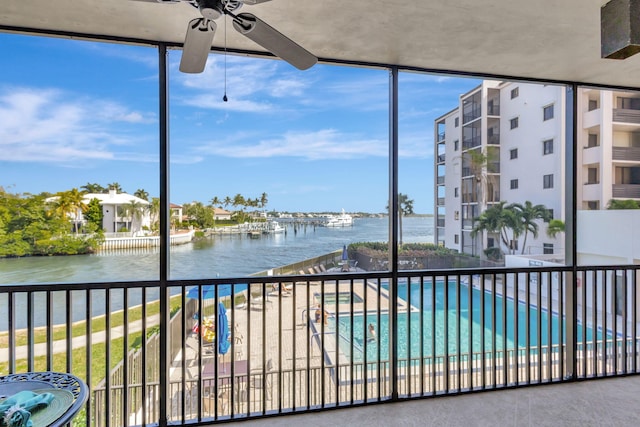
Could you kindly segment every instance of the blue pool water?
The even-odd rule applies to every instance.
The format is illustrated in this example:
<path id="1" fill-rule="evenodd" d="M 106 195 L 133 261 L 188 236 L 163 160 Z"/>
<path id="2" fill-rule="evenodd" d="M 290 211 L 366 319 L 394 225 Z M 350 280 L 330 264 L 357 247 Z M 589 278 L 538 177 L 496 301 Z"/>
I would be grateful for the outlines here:
<path id="1" fill-rule="evenodd" d="M 510 350 L 516 349 L 515 305 L 513 299 L 507 297 L 506 306 L 506 331 L 504 331 L 504 302 L 501 296 L 495 296 L 495 313 L 492 313 L 493 301 L 492 295 L 486 292 L 483 305 L 481 290 L 472 289 L 472 313 L 469 317 L 469 286 L 462 284 L 448 283 L 448 309 L 445 309 L 445 282 L 436 282 L 435 303 L 432 299 L 432 283 L 424 283 L 422 311 L 398 314 L 398 358 L 438 356 L 445 354 L 445 314 L 447 319 L 448 341 L 448 351 L 449 355 L 471 352 L 482 352 L 482 331 L 484 327 L 484 352 L 490 352 L 495 347 L 497 351 L 505 349 Z M 340 316 L 338 320 L 338 332 L 341 351 L 349 358 L 353 347 L 353 361 L 362 362 L 366 351 L 366 361 L 378 361 L 378 352 L 381 360 L 388 360 L 388 314 L 368 314 L 366 315 Z M 538 311 L 535 307 L 530 306 L 527 323 L 527 309 L 525 302 L 518 303 L 517 348 L 527 348 L 527 324 L 530 348 L 538 346 L 538 335 L 541 346 L 555 345 L 564 341 L 564 331 L 559 329 L 558 315 L 553 313 L 549 321 L 549 314 L 546 310 Z M 414 307 L 420 309 L 420 288 L 418 284 L 413 284 L 409 287 L 406 282 L 398 284 L 398 296 L 406 301 L 410 289 L 409 300 Z M 376 339 L 367 341 L 369 337 L 367 330 L 370 323 L 375 327 Z M 456 308 L 458 288 L 460 293 L 460 308 Z M 590 327 L 587 331 L 587 340 L 593 339 Z M 578 340 L 582 339 L 582 328 L 578 328 Z M 548 336 L 549 322 L 551 320 L 551 337 Z M 329 326 L 335 330 L 335 320 Z M 435 332 L 435 349 L 432 349 Z M 538 334 L 538 324 L 542 325 Z M 495 317 L 495 329 L 492 323 Z M 420 335 L 422 322 L 422 338 Z"/>

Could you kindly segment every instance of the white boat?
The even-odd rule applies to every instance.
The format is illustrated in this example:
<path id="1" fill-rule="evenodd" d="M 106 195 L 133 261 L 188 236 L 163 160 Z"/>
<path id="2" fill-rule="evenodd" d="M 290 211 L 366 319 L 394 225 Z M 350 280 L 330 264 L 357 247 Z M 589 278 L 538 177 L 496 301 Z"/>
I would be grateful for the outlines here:
<path id="1" fill-rule="evenodd" d="M 343 208 L 341 215 L 335 215 L 329 216 L 327 221 L 325 224 L 326 227 L 348 227 L 353 225 L 353 217 L 345 212 Z"/>
<path id="2" fill-rule="evenodd" d="M 267 231 L 269 233 L 276 234 L 280 234 L 285 232 L 285 228 L 280 225 L 277 221 L 269 221 Z"/>

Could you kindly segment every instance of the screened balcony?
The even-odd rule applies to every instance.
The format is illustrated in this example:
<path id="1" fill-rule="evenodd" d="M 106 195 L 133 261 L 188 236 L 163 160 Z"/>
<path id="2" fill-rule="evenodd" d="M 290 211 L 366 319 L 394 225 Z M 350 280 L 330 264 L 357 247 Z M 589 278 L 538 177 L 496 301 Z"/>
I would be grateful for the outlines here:
<path id="1" fill-rule="evenodd" d="M 170 256 L 170 175 L 189 168 L 182 163 L 170 170 L 167 54 L 179 50 L 184 42 L 185 23 L 198 15 L 189 4 L 161 5 L 138 1 L 61 0 L 44 4 L 36 0 L 8 0 L 0 6 L 0 32 L 106 42 L 110 46 L 145 46 L 153 50 L 157 72 L 136 75 L 139 85 L 152 80 L 158 89 L 141 98 L 157 106 L 157 133 L 141 141 L 157 147 L 150 162 L 155 168 L 139 170 L 140 175 L 153 175 L 157 181 L 160 204 L 160 249 L 151 279 L 113 280 L 111 272 L 98 272 L 100 280 L 71 283 L 37 279 L 26 284 L 8 280 L 0 284 L 1 373 L 53 370 L 75 373 L 90 386 L 91 397 L 76 419 L 77 426 L 211 425 L 221 421 L 247 418 L 248 422 L 288 423 L 307 420 L 302 414 L 327 409 L 363 406 L 355 409 L 370 416 L 380 411 L 395 415 L 398 401 L 424 399 L 418 403 L 430 410 L 445 401 L 445 411 L 455 419 L 456 399 L 467 408 L 551 389 L 545 400 L 548 404 L 529 410 L 532 422 L 563 398 L 580 396 L 576 390 L 582 384 L 594 391 L 613 381 L 632 390 L 607 406 L 616 412 L 602 422 L 624 420 L 635 401 L 623 405 L 623 398 L 633 394 L 629 376 L 638 372 L 637 305 L 637 269 L 633 265 L 581 265 L 567 255 L 566 267 L 489 268 L 485 266 L 440 269 L 419 258 L 402 258 L 396 252 L 398 227 L 390 226 L 388 258 L 358 260 L 358 270 L 328 271 L 346 260 L 328 259 L 270 275 L 219 277 L 208 269 L 203 275 L 172 278 Z M 436 3 L 416 11 L 415 4 L 395 4 L 392 14 L 386 1 L 355 2 L 347 11 L 342 2 L 270 1 L 251 10 L 318 55 L 321 64 L 370 68 L 385 75 L 382 84 L 376 78 L 366 95 L 382 93 L 384 108 L 378 98 L 365 97 L 368 110 L 383 110 L 388 157 L 377 163 L 358 184 L 365 185 L 382 174 L 383 180 L 374 182 L 382 194 L 379 210 L 387 201 L 391 225 L 399 219 L 398 207 L 388 202 L 404 190 L 398 184 L 399 126 L 405 135 L 425 134 L 424 130 L 407 128 L 397 95 L 418 74 L 446 84 L 449 70 L 452 76 L 545 81 L 545 83 L 608 86 L 635 88 L 638 71 L 628 61 L 606 62 L 592 48 L 600 45 L 595 8 L 586 8 L 580 1 L 517 3 L 500 1 L 471 7 L 458 1 Z M 220 59 L 222 54 L 264 59 L 274 58 L 265 50 L 231 30 L 227 40 L 220 25 L 210 56 Z M 225 352 L 203 336 L 204 319 L 215 322 L 222 310 L 230 324 Z M 28 69 L 55 78 L 73 70 L 56 62 L 38 64 L 36 55 Z M 224 113 L 203 118 L 197 114 L 188 117 L 201 120 L 179 129 L 183 144 L 192 142 L 188 133 L 201 124 L 225 120 Z M 103 81 L 78 79 L 78 85 L 101 86 L 107 93 L 120 87 L 109 73 Z M 341 95 L 322 99 L 323 102 L 350 106 L 349 90 L 357 83 L 340 85 Z M 299 87 L 295 78 L 270 88 L 280 96 L 296 94 Z M 326 128 L 315 130 L 325 139 L 345 137 L 330 131 L 339 114 L 323 117 Z M 567 254 L 575 250 L 577 225 L 567 220 Z M 124 56 L 148 62 L 148 57 L 115 51 L 107 62 L 118 67 Z M 92 106 L 91 119 L 97 120 L 113 106 L 84 101 Z M 205 298 L 205 285 L 231 285 L 229 296 L 220 291 Z M 291 184 L 297 176 L 285 173 L 304 162 L 292 161 L 277 169 Z M 475 411 L 476 419 L 489 424 L 496 422 L 496 411 Z M 314 414 L 326 420 L 335 415 L 349 421 L 348 410 Z M 354 195 L 356 186 L 347 181 L 333 193 Z M 354 153 L 368 152 L 373 141 L 360 138 Z M 245 120 L 236 129 L 249 134 L 256 122 Z M 582 411 L 565 407 L 552 422 Z M 575 183 L 564 183 L 568 201 L 576 193 Z M 223 72 L 218 68 L 209 86 L 221 85 Z M 476 117 L 482 112 L 471 107 L 463 120 Z M 50 156 L 52 151 L 31 151 L 31 157 Z M 73 175 L 83 168 L 80 161 L 64 175 Z M 199 298 L 188 298 L 189 291 L 203 287 Z M 206 269 L 206 262 L 191 267 L 190 273 Z M 475 251 L 465 233 L 464 250 Z M 148 120 L 150 118 L 121 114 L 128 120 Z M 305 146 L 305 135 L 289 135 Z M 429 32 L 438 27 L 442 36 L 434 39 Z M 424 185 L 424 173 L 411 176 Z M 248 86 L 261 74 L 242 80 Z M 566 137 L 568 154 L 576 149 Z M 300 418 L 271 416 L 300 413 Z M 484 44 L 470 43 L 482 34 Z M 414 421 L 415 411 L 401 413 Z M 536 27 L 530 25 L 531 17 L 539 16 Z M 368 25 L 346 25 L 345 22 L 367 22 Z M 579 384 L 576 380 L 606 379 Z M 567 100 L 575 88 L 567 85 Z M 61 115 L 56 123 L 69 124 Z M 23 58 L 10 56 L 14 64 Z"/>

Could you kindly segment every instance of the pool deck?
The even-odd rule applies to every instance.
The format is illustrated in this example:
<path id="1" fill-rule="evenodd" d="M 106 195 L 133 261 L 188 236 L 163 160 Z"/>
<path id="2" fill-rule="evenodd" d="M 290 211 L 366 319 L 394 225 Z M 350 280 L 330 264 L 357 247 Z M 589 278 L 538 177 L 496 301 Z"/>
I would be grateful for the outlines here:
<path id="1" fill-rule="evenodd" d="M 640 412 L 637 408 L 640 394 L 640 376 L 517 388 L 481 393 L 431 398 L 294 415 L 295 419 L 288 416 L 242 421 L 246 425 L 273 425 L 310 424 L 316 426 L 357 425 L 385 426 L 392 425 L 432 425 L 445 426 L 470 425 L 548 425 L 615 426 L 636 425 L 640 424 Z M 332 364 L 337 356 L 341 363 L 348 362 L 336 347 L 337 341 L 335 334 L 326 334 L 323 323 L 315 321 L 315 312 L 318 302 L 314 294 L 325 292 L 354 292 L 362 298 L 362 302 L 324 305 L 330 316 L 371 311 L 389 311 L 389 302 L 385 290 L 359 281 L 289 284 L 296 289 L 291 292 L 269 291 L 266 300 L 229 310 L 227 314 L 235 334 L 232 349 L 234 361 L 242 361 L 245 372 L 269 373 L 268 366 L 275 371 L 302 371 L 322 368 Z M 271 410 L 292 405 L 291 396 L 284 396 L 288 401 L 280 401 L 277 397 L 263 402 L 250 397 L 241 411 Z M 190 378 L 198 378 L 197 348 L 191 340 L 186 357 Z M 325 369 L 324 381 L 327 386 L 327 403 L 336 400 L 335 376 Z M 306 385 L 296 383 L 296 407 L 304 407 L 304 401 L 297 401 L 305 395 Z M 180 369 L 173 369 L 172 380 L 180 380 Z M 406 304 L 399 305 L 400 312 L 410 309 Z M 228 406 L 219 415 L 230 415 Z M 180 357 L 172 366 L 179 367 Z"/>

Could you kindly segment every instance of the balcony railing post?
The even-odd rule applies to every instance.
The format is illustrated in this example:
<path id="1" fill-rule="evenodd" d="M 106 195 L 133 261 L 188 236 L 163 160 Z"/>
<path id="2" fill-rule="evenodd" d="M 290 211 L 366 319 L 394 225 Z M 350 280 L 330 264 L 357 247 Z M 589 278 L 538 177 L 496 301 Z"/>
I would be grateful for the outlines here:
<path id="1" fill-rule="evenodd" d="M 389 201 L 389 263 L 392 274 L 389 283 L 389 296 L 390 300 L 389 309 L 389 359 L 390 367 L 389 376 L 391 400 L 398 400 L 397 367 L 397 338 L 398 334 L 397 327 L 397 302 L 398 292 L 397 288 L 398 270 L 397 262 L 398 258 L 398 158 L 399 149 L 398 144 L 398 77 L 399 71 L 397 67 L 390 68 L 389 126 L 390 130 L 389 141 L 390 180 L 389 187 L 390 192 Z"/>
<path id="2" fill-rule="evenodd" d="M 566 111 L 565 142 L 566 146 L 565 167 L 567 172 L 565 177 L 567 192 L 565 199 L 565 210 L 567 214 L 565 223 L 565 256 L 566 264 L 574 268 L 565 274 L 565 288 L 564 309 L 566 321 L 566 354 L 565 378 L 577 378 L 577 337 L 576 333 L 577 327 L 577 304 L 576 297 L 577 283 L 576 256 L 577 214 L 576 210 L 577 204 L 577 171 L 576 167 L 577 161 L 577 99 L 578 87 L 574 84 L 566 87 Z"/>

